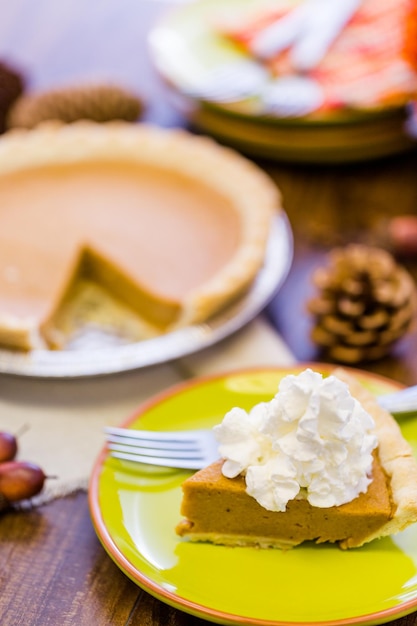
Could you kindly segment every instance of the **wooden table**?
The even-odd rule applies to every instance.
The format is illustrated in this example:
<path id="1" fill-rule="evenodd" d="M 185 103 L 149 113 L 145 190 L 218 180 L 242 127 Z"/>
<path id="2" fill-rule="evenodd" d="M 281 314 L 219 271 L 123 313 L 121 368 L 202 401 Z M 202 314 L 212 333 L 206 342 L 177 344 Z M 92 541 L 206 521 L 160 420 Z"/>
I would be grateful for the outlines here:
<path id="1" fill-rule="evenodd" d="M 34 510 L 2 513 L 0 520 L 0 623 L 4 626 L 81 626 L 204 626 L 207 622 L 171 608 L 155 599 L 139 588 L 122 573 L 107 555 L 97 539 L 90 520 L 86 493 L 80 492 Z M 299 166 L 267 162 L 260 163 L 275 179 L 283 194 L 285 207 L 293 228 L 295 243 L 294 263 L 287 281 L 268 309 L 268 313 L 298 360 L 318 360 L 321 356 L 309 339 L 310 320 L 305 311 L 306 294 L 310 290 L 311 269 L 322 263 L 329 248 L 352 240 L 373 241 L 376 227 L 393 214 L 417 213 L 417 152 L 375 162 L 336 166 Z M 123 41 L 123 55 L 113 54 L 113 76 L 130 77 L 144 93 L 148 102 L 148 119 L 166 126 L 185 123 L 161 98 L 162 92 L 144 54 L 139 60 L 132 35 L 142 36 L 147 24 L 156 11 L 157 3 L 126 2 L 118 13 L 119 21 L 113 32 L 100 33 L 103 37 L 109 35 L 109 45 L 114 47 L 116 40 Z M 417 384 L 417 330 L 401 340 L 391 355 L 375 363 L 361 364 L 363 369 L 385 375 L 405 384 Z M 33 46 L 29 64 L 38 85 L 47 86 L 57 81 L 57 69 L 52 58 L 48 60 L 42 42 L 57 35 L 56 23 L 44 22 L 44 40 L 37 31 L 37 46 Z M 18 52 L 28 36 L 34 38 L 35 34 L 25 20 L 27 9 L 33 20 L 34 5 L 23 0 L 11 3 L 8 27 L 15 29 L 14 39 L 9 31 L 10 46 Z M 53 20 L 65 19 L 74 24 L 74 33 L 78 23 L 70 13 L 78 8 L 81 21 L 94 11 L 89 3 L 54 3 L 44 0 L 35 5 L 41 14 L 49 7 Z M 73 48 L 66 53 L 68 75 L 75 75 L 83 61 Z M 417 613 L 390 622 L 398 626 L 417 625 Z M 406 264 L 417 278 L 417 259 L 407 259 Z M 118 4 L 106 1 L 96 11 L 110 11 Z M 61 19 L 58 15 L 58 4 L 68 11 Z M 72 44 L 87 46 L 88 37 Z M 130 57 L 127 53 L 126 32 L 130 38 Z M 136 31 L 132 26 L 131 13 L 137 21 Z M 91 55 L 97 55 L 97 48 L 91 46 Z M 63 64 L 59 77 L 64 77 Z"/>

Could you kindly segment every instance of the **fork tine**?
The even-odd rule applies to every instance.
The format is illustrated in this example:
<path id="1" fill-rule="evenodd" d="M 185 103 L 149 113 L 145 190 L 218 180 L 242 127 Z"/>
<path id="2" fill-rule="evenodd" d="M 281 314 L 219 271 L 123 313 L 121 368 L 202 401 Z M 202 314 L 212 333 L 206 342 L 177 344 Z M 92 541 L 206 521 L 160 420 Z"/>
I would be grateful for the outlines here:
<path id="1" fill-rule="evenodd" d="M 121 459 L 148 464 L 187 469 L 201 469 L 219 457 L 217 446 L 212 430 L 175 431 L 171 432 L 163 431 L 146 431 L 122 428 L 106 427 L 107 442 L 110 455 Z"/>
<path id="2" fill-rule="evenodd" d="M 118 435 L 122 437 L 127 437 L 140 440 L 141 441 L 154 441 L 158 442 L 178 441 L 182 442 L 189 441 L 194 441 L 202 437 L 208 437 L 210 432 L 209 430 L 195 430 L 173 431 L 151 431 L 131 429 L 115 427 L 105 427 L 104 430 L 108 435 Z"/>
<path id="3" fill-rule="evenodd" d="M 166 451 L 177 451 L 181 452 L 194 451 L 198 450 L 200 447 L 196 441 L 183 441 L 185 442 L 167 440 L 165 441 L 141 439 L 127 436 L 129 435 L 110 434 L 107 438 L 108 441 L 115 444 L 122 444 L 126 446 L 133 446 L 137 448 L 142 448 L 152 450 L 156 449 Z"/>
<path id="4" fill-rule="evenodd" d="M 203 468 L 207 464 L 203 464 L 201 460 L 187 460 L 168 457 L 161 457 L 163 458 L 148 456 L 143 456 L 136 454 L 113 451 L 111 451 L 110 456 L 123 460 L 131 461 L 131 462 L 170 468 L 175 469 L 179 469 L 198 470 Z"/>
<path id="5" fill-rule="evenodd" d="M 163 458 L 168 456 L 172 458 L 181 459 L 194 459 L 201 458 L 205 455 L 197 448 L 190 450 L 181 450 L 160 448 L 140 447 L 135 445 L 131 445 L 123 443 L 119 443 L 112 440 L 108 444 L 108 450 L 114 451 L 123 452 L 145 456 L 153 456 Z"/>

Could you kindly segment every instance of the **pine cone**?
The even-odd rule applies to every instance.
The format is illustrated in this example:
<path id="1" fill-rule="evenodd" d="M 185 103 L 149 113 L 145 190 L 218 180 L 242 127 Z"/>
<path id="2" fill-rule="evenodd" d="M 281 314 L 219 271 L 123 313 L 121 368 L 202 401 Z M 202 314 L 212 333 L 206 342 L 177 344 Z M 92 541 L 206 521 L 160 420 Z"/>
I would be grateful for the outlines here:
<path id="1" fill-rule="evenodd" d="M 334 249 L 329 256 L 329 266 L 314 271 L 313 281 L 319 293 L 307 303 L 308 310 L 313 314 L 315 321 L 311 335 L 313 341 L 322 347 L 325 355 L 336 361 L 350 364 L 375 360 L 388 354 L 393 344 L 409 330 L 416 311 L 416 291 L 414 282 L 410 274 L 394 260 L 391 254 L 381 248 L 373 248 L 362 245 L 350 245 L 346 247 Z"/>
<path id="2" fill-rule="evenodd" d="M 70 123 L 82 119 L 88 119 L 99 123 L 118 119 L 130 122 L 136 121 L 141 113 L 143 108 L 141 100 L 131 93 L 119 87 L 108 85 L 96 85 L 94 86 L 77 86 L 51 90 L 38 94 L 27 95 L 18 99 L 10 111 L 8 119 L 8 127 L 33 128 L 43 121 L 52 120 L 58 120 L 65 123 Z"/>
<path id="3" fill-rule="evenodd" d="M 0 61 L 0 132 L 4 132 L 6 128 L 6 119 L 9 112 L 10 108 L 17 98 L 22 94 L 24 87 L 23 77 L 15 70 L 8 65 Z"/>

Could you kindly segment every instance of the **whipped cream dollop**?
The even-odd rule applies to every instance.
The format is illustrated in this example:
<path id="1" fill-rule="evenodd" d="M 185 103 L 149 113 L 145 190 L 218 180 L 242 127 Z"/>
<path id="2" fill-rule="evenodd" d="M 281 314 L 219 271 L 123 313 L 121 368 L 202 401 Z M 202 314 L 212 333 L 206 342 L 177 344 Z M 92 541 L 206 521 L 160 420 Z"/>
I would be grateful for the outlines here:
<path id="1" fill-rule="evenodd" d="M 373 418 L 351 394 L 348 385 L 333 375 L 325 378 L 319 373 L 308 369 L 297 375 L 288 375 L 281 380 L 277 393 L 271 401 L 257 404 L 248 412 L 241 408 L 234 408 L 226 414 L 221 424 L 214 427 L 214 432 L 219 445 L 220 455 L 225 459 L 222 471 L 226 477 L 233 478 L 241 474 L 245 475 L 247 493 L 256 499 L 261 506 L 272 511 L 285 511 L 288 501 L 297 498 L 306 498 L 313 506 L 326 508 L 343 504 L 352 500 L 367 489 L 370 482 L 373 458 L 371 453 L 378 445 Z"/>

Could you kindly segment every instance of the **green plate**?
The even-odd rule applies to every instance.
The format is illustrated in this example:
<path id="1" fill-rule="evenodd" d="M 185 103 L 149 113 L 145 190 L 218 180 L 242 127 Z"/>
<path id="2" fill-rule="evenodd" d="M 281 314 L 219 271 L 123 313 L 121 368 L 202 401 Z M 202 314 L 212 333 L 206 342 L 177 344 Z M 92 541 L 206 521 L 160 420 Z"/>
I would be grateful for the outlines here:
<path id="1" fill-rule="evenodd" d="M 252 59 L 239 45 L 219 34 L 218 28 L 221 24 L 228 23 L 238 15 L 240 20 L 244 21 L 252 16 L 259 16 L 263 10 L 267 12 L 277 6 L 276 0 L 198 0 L 190 2 L 181 3 L 170 10 L 164 11 L 151 30 L 149 36 L 149 45 L 154 65 L 164 79 L 180 93 L 187 95 L 190 89 L 200 84 L 202 76 L 220 69 L 226 65 Z M 330 115 L 317 113 L 301 117 L 282 117 L 265 111 L 258 97 L 252 97 L 232 102 L 211 104 L 212 108 L 243 118 L 255 118 L 268 125 L 274 123 L 291 127 L 343 124 L 351 125 L 361 121 L 377 118 L 385 118 L 400 107 L 375 107 L 338 109 Z"/>
<path id="2" fill-rule="evenodd" d="M 159 75 L 172 91 L 174 104 L 188 117 L 192 124 L 220 141 L 252 156 L 281 159 L 297 162 L 338 162 L 361 161 L 404 151 L 415 147 L 415 141 L 403 130 L 409 114 L 404 106 L 337 109 L 330 113 L 317 112 L 301 117 L 282 117 L 266 112 L 258 95 L 234 102 L 225 103 L 204 101 L 203 96 L 191 95 L 201 81 L 201 77 L 236 62 L 248 60 L 249 56 L 240 47 L 218 33 L 218 24 L 227 23 L 238 14 L 240 19 L 258 14 L 261 10 L 276 7 L 276 0 L 200 0 L 179 4 L 161 15 L 149 33 L 149 46 L 152 61 Z"/>
<path id="3" fill-rule="evenodd" d="M 181 483 L 190 473 L 183 471 L 142 466 L 110 458 L 104 448 L 94 467 L 89 488 L 90 509 L 96 532 L 105 549 L 121 570 L 141 587 L 162 601 L 184 611 L 216 623 L 265 626 L 304 624 L 379 624 L 417 610 L 417 523 L 394 537 L 376 540 L 359 549 L 344 551 L 333 545 L 304 544 L 289 551 L 238 548 L 188 543 L 177 536 L 173 530 L 180 519 Z M 234 406 L 249 408 L 260 401 L 269 400 L 276 392 L 279 381 L 285 375 L 306 369 L 304 365 L 289 369 L 261 369 L 240 371 L 181 384 L 159 395 L 141 407 L 123 426 L 156 430 L 210 427 L 220 422 L 224 414 Z M 394 391 L 399 385 L 386 379 L 357 370 L 352 370 L 367 387 L 377 394 Z M 417 457 L 417 416 L 404 419 L 401 424 L 404 436 L 411 444 Z M 312 368 L 325 374 L 330 367 L 320 364 L 309 364 Z"/>

